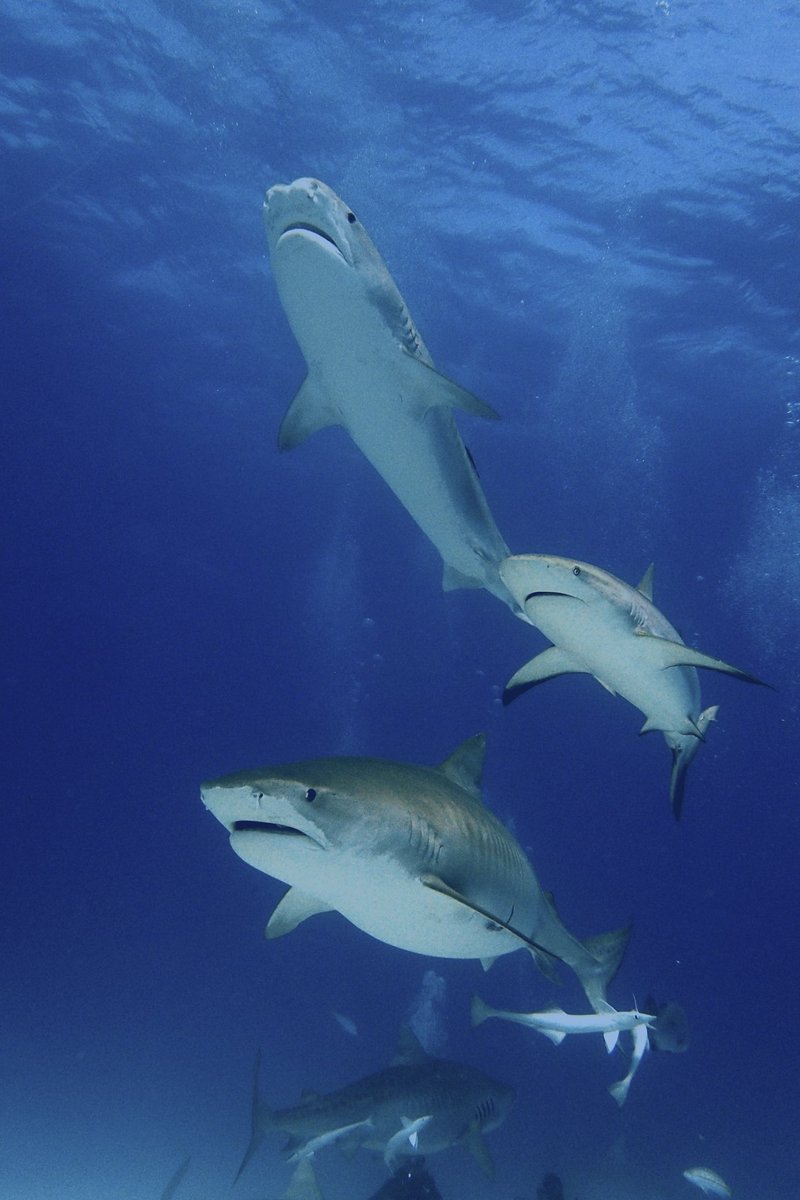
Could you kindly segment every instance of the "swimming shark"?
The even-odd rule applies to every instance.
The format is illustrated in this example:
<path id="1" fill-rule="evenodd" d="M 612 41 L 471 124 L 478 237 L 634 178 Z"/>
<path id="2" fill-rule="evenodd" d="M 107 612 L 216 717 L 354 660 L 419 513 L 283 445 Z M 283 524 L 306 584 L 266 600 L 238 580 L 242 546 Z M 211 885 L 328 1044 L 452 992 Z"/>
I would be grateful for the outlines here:
<path id="1" fill-rule="evenodd" d="M 567 1035 L 599 1033 L 603 1035 L 607 1051 L 611 1053 L 617 1044 L 619 1032 L 631 1030 L 641 1025 L 649 1026 L 657 1019 L 654 1014 L 642 1013 L 637 1010 L 619 1011 L 608 1004 L 600 1004 L 597 1011 L 587 1014 L 570 1014 L 557 1007 L 538 1012 L 514 1012 L 492 1008 L 478 996 L 474 996 L 471 1005 L 471 1019 L 474 1027 L 491 1018 L 497 1018 L 527 1026 L 542 1034 L 558 1046 Z"/>
<path id="2" fill-rule="evenodd" d="M 498 575 L 498 563 L 510 553 L 491 514 L 476 471 L 452 417 L 455 410 L 490 419 L 498 417 L 487 404 L 439 373 L 381 256 L 354 213 L 325 183 L 306 177 L 287 185 L 276 184 L 266 192 L 264 214 L 271 269 L 282 304 L 309 371 L 280 425 L 279 448 L 295 447 L 317 430 L 341 424 L 440 553 L 444 563 L 443 587 L 485 587 L 515 610 L 517 606 Z"/>
<path id="3" fill-rule="evenodd" d="M 436 768 L 357 757 L 323 758 L 239 772 L 202 785 L 202 801 L 229 832 L 232 849 L 248 864 L 290 885 L 268 922 L 267 937 L 283 935 L 314 914 L 334 909 L 365 932 L 385 943 L 421 954 L 450 958 L 478 958 L 487 966 L 499 956 L 524 947 L 550 978 L 559 959 L 574 969 L 592 1007 L 605 1000 L 605 988 L 620 964 L 631 931 L 622 929 L 581 942 L 565 928 L 516 839 L 484 805 L 480 789 L 486 738 L 481 734 L 471 738 Z"/>
<path id="4" fill-rule="evenodd" d="M 519 669 L 507 683 L 503 699 L 506 703 L 537 684 L 566 673 L 588 673 L 613 695 L 620 694 L 647 717 L 640 732 L 661 731 L 672 752 L 670 799 L 676 820 L 682 815 L 687 770 L 717 713 L 718 705 L 702 710 L 697 667 L 708 668 L 757 685 L 763 681 L 725 662 L 686 646 L 676 629 L 654 605 L 652 565 L 636 589 L 602 569 L 577 560 L 542 554 L 511 556 L 500 565 L 500 574 L 530 623 L 536 627 L 554 644 Z"/>
<path id="5" fill-rule="evenodd" d="M 488 1176 L 493 1174 L 491 1158 L 483 1137 L 503 1123 L 516 1098 L 512 1089 L 470 1066 L 429 1056 L 408 1027 L 402 1027 L 395 1057 L 391 1065 L 328 1094 L 305 1092 L 297 1106 L 273 1111 L 262 1099 L 259 1086 L 260 1054 L 256 1061 L 252 1108 L 251 1137 L 235 1179 L 239 1179 L 268 1133 L 277 1132 L 287 1135 L 284 1152 L 302 1159 L 302 1148 L 334 1131 L 353 1126 L 353 1136 L 338 1138 L 347 1149 L 367 1148 L 384 1152 L 389 1144 L 397 1147 L 396 1134 L 405 1136 L 404 1154 L 428 1155 L 455 1145 L 465 1145 Z M 408 1111 L 424 1113 L 426 1118 L 414 1122 L 413 1143 L 404 1124 Z"/>

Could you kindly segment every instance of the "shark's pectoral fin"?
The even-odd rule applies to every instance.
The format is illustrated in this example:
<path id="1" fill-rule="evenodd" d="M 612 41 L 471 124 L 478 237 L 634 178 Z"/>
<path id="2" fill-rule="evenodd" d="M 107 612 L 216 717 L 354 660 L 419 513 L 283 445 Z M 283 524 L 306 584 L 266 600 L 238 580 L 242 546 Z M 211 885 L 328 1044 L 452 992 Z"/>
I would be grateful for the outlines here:
<path id="1" fill-rule="evenodd" d="M 480 580 L 476 577 L 467 575 L 452 566 L 445 564 L 442 577 L 442 589 L 446 592 L 463 589 L 477 589 L 485 586 L 484 580 Z"/>
<path id="2" fill-rule="evenodd" d="M 420 882 L 426 887 L 451 900 L 483 918 L 492 926 L 501 929 L 515 938 L 532 953 L 538 965 L 540 958 L 551 964 L 550 970 L 554 970 L 551 962 L 563 960 L 488 910 L 470 900 L 444 882 L 440 877 L 430 874 L 420 876 Z"/>
<path id="3" fill-rule="evenodd" d="M 731 675 L 746 682 L 762 686 L 771 686 L 758 678 L 725 662 L 680 643 L 667 639 L 657 637 L 638 628 L 634 634 L 641 639 L 652 659 L 652 666 L 663 669 L 678 666 L 689 666 L 714 670 Z"/>
<path id="4" fill-rule="evenodd" d="M 340 415 L 309 373 L 294 398 L 284 417 L 279 430 L 278 444 L 281 451 L 290 449 L 300 444 L 318 430 L 341 423 Z"/>
<path id="5" fill-rule="evenodd" d="M 528 662 L 513 675 L 506 685 L 503 696 L 503 703 L 507 704 L 529 689 L 545 681 L 567 673 L 586 673 L 586 668 L 566 651 L 556 646 L 551 646 Z"/>
<path id="6" fill-rule="evenodd" d="M 614 1050 L 618 1042 L 619 1035 L 618 1030 L 609 1030 L 603 1034 L 606 1050 L 609 1054 Z"/>
<path id="7" fill-rule="evenodd" d="M 422 415 L 431 408 L 442 407 L 461 410 L 475 416 L 492 420 L 500 420 L 499 414 L 482 400 L 442 374 L 434 368 L 403 349 L 402 354 L 403 370 L 407 396 L 416 398 Z"/>
<path id="8" fill-rule="evenodd" d="M 487 1178 L 492 1179 L 494 1175 L 494 1165 L 477 1121 L 473 1120 L 470 1124 L 466 1136 L 467 1146 Z"/>
<path id="9" fill-rule="evenodd" d="M 282 1200 L 323 1200 L 310 1158 L 301 1160 L 290 1179 L 287 1189 L 283 1195 Z"/>
<path id="10" fill-rule="evenodd" d="M 319 913 L 333 911 L 330 905 L 291 886 L 274 910 L 265 930 L 265 936 L 270 939 L 282 936 L 292 931 L 301 923 L 310 917 Z"/>

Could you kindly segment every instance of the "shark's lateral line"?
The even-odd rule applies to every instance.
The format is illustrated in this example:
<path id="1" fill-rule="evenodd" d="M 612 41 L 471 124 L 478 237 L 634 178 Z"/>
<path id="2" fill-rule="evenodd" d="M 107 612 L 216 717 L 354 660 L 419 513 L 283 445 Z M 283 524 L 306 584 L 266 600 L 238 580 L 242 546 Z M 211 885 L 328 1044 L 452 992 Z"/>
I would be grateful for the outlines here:
<path id="1" fill-rule="evenodd" d="M 318 912 L 336 910 L 365 932 L 385 943 L 422 954 L 451 958 L 478 958 L 486 964 L 523 946 L 528 949 L 541 969 L 552 978 L 554 960 L 561 960 L 575 971 L 592 1006 L 605 1000 L 605 987 L 618 968 L 630 933 L 626 928 L 581 942 L 566 930 L 516 839 L 486 808 L 479 793 L 486 739 L 479 735 L 462 744 L 438 769 L 368 758 L 325 758 L 241 772 L 203 785 L 202 800 L 229 832 L 233 851 L 254 867 L 291 885 L 269 920 L 267 936 L 280 936 Z"/>
<path id="2" fill-rule="evenodd" d="M 267 191 L 264 213 L 272 273 L 287 317 L 307 364 L 308 374 L 284 418 L 278 437 L 281 450 L 295 446 L 324 426 L 342 425 L 436 548 L 444 561 L 444 588 L 484 587 L 515 609 L 514 602 L 499 577 L 498 565 L 509 551 L 494 522 L 472 462 L 453 420 L 453 409 L 495 419 L 496 415 L 487 405 L 438 372 L 379 253 L 356 217 L 330 188 L 318 180 L 304 178 L 287 185 L 275 185 Z"/>
<path id="3" fill-rule="evenodd" d="M 588 673 L 613 695 L 620 694 L 647 717 L 640 733 L 661 730 L 673 756 L 669 798 L 676 818 L 681 816 L 687 770 L 719 708 L 712 706 L 701 711 L 700 689 L 696 668 L 703 666 L 758 685 L 763 681 L 731 665 L 686 646 L 675 628 L 652 602 L 652 565 L 636 589 L 602 569 L 576 560 L 547 555 L 534 554 L 508 557 L 501 565 L 500 573 L 528 620 L 554 644 L 517 671 L 505 687 L 505 702 L 544 681 L 566 673 Z"/>
<path id="4" fill-rule="evenodd" d="M 306 1091 L 297 1106 L 278 1110 L 269 1109 L 261 1097 L 259 1087 L 260 1054 L 256 1062 L 253 1096 L 251 1138 L 235 1180 L 242 1175 L 266 1135 L 273 1132 L 286 1134 L 285 1154 L 302 1161 L 307 1147 L 335 1140 L 351 1151 L 363 1147 L 395 1155 L 404 1137 L 403 1155 L 428 1155 L 461 1143 L 471 1151 L 486 1174 L 492 1176 L 492 1163 L 483 1135 L 500 1126 L 516 1099 L 513 1090 L 468 1065 L 428 1056 L 410 1029 L 402 1027 L 396 1056 L 391 1065 L 327 1095 Z M 426 1114 L 406 1129 L 408 1111 Z M 343 1131 L 352 1128 L 352 1137 Z"/>

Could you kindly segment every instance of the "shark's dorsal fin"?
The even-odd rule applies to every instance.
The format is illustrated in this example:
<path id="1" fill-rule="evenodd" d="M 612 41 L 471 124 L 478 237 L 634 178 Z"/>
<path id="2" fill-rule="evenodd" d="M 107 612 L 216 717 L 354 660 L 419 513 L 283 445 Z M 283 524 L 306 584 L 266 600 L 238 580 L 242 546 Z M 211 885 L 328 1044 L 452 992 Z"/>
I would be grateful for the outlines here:
<path id="1" fill-rule="evenodd" d="M 291 403 L 284 417 L 279 430 L 278 443 L 280 451 L 291 449 L 305 441 L 311 435 L 321 429 L 341 423 L 341 417 L 309 373 Z"/>
<path id="2" fill-rule="evenodd" d="M 292 931 L 302 922 L 314 915 L 332 910 L 330 905 L 304 893 L 295 887 L 290 887 L 273 911 L 265 930 L 265 936 L 269 939 L 280 937 Z"/>
<path id="3" fill-rule="evenodd" d="M 407 1065 L 420 1065 L 429 1061 L 430 1057 L 426 1052 L 416 1035 L 408 1025 L 404 1024 L 400 1027 L 395 1055 L 392 1061 L 392 1066 Z"/>
<path id="4" fill-rule="evenodd" d="M 411 397 L 415 397 L 421 413 L 435 407 L 442 407 L 450 409 L 459 409 L 471 415 L 491 420 L 500 420 L 499 414 L 486 403 L 423 361 L 403 349 L 402 354 L 403 371 Z"/>
<path id="5" fill-rule="evenodd" d="M 470 1121 L 466 1136 L 467 1145 L 469 1150 L 473 1155 L 487 1178 L 492 1179 L 494 1175 L 494 1166 L 477 1120 Z"/>
<path id="6" fill-rule="evenodd" d="M 485 757 L 486 737 L 485 733 L 479 733 L 468 739 L 456 748 L 451 755 L 440 764 L 438 769 L 452 781 L 469 793 L 473 798 L 482 802 L 481 789 L 481 781 Z"/>
<path id="7" fill-rule="evenodd" d="M 654 563 L 651 562 L 648 566 L 638 585 L 636 590 L 652 603 L 653 599 Z"/>

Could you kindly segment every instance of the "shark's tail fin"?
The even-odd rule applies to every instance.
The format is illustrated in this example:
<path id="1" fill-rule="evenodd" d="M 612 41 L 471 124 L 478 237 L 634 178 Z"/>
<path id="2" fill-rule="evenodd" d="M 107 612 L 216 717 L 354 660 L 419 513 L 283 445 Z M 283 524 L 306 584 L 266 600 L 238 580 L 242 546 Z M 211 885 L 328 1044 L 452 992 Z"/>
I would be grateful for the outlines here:
<path id="1" fill-rule="evenodd" d="M 272 1111 L 262 1099 L 259 1089 L 259 1081 L 261 1058 L 261 1051 L 259 1050 L 256 1057 L 254 1071 L 251 1114 L 251 1134 L 249 1143 L 233 1181 L 235 1185 L 259 1148 L 263 1139 L 264 1134 L 274 1128 L 274 1116 Z"/>
<path id="2" fill-rule="evenodd" d="M 668 736 L 667 740 L 672 750 L 672 768 L 670 782 L 670 799 L 675 820 L 680 820 L 684 800 L 687 769 L 704 739 L 707 728 L 716 718 L 719 706 L 713 705 L 701 712 L 695 723 L 698 734 L 680 734 Z"/>
<path id="3" fill-rule="evenodd" d="M 618 970 L 626 951 L 631 932 L 631 925 L 582 940 L 582 945 L 591 957 L 591 962 L 587 965 L 583 963 L 575 968 L 581 984 L 590 1003 L 595 1011 L 604 1011 L 603 1005 L 607 1004 L 606 989 Z"/>

